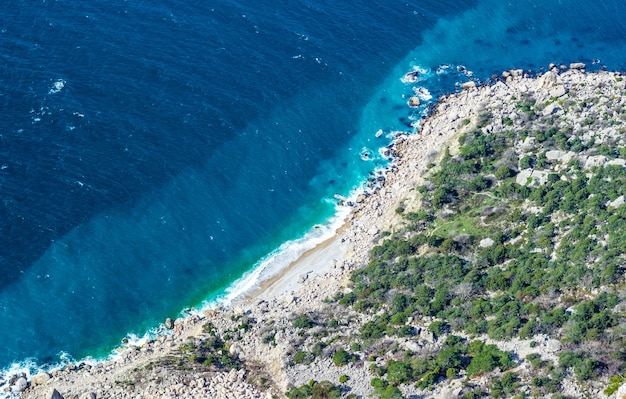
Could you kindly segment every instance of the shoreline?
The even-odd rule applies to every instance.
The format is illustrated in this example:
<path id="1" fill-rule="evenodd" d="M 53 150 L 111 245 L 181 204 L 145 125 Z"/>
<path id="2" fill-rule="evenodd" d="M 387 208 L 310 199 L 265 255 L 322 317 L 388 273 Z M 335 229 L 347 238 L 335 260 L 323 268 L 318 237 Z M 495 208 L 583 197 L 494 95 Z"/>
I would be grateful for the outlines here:
<path id="1" fill-rule="evenodd" d="M 294 293 L 322 278 L 333 276 L 325 283 L 331 283 L 335 290 L 340 287 L 336 283 L 343 281 L 345 277 L 369 256 L 368 251 L 364 251 L 386 226 L 366 226 L 369 222 L 363 223 L 363 213 L 376 214 L 378 219 L 398 219 L 394 212 L 395 206 L 388 205 L 384 213 L 377 209 L 381 204 L 376 198 L 390 194 L 386 189 L 390 184 L 397 185 L 397 181 L 405 179 L 411 181 L 406 173 L 397 178 L 398 171 L 408 154 L 401 154 L 409 149 L 412 141 L 420 141 L 425 138 L 441 143 L 448 140 L 447 136 L 437 135 L 422 132 L 424 123 L 436 115 L 438 105 L 447 101 L 447 97 L 443 96 L 432 102 L 425 116 L 421 120 L 419 130 L 412 132 L 397 132 L 391 142 L 385 147 L 392 154 L 391 161 L 384 169 L 371 172 L 371 177 L 385 176 L 383 186 L 374 180 L 372 185 L 362 190 L 355 187 L 353 204 L 342 218 L 342 223 L 328 238 L 305 251 L 285 266 L 276 270 L 262 266 L 266 261 L 272 263 L 273 254 L 268 255 L 268 259 L 258 261 L 259 265 L 230 285 L 222 296 L 199 307 L 187 315 L 183 309 L 176 319 L 172 320 L 173 328 L 169 329 L 165 326 L 166 321 L 150 330 L 136 340 L 128 340 L 112 350 L 106 358 L 93 361 L 85 358 L 43 370 L 38 370 L 40 374 L 28 376 L 31 380 L 38 375 L 47 374 L 54 376 L 85 367 L 99 369 L 129 363 L 128 353 L 135 354 L 136 348 L 169 343 L 165 346 L 181 345 L 189 336 L 201 335 L 201 325 L 206 321 L 227 313 L 242 314 L 259 305 L 269 303 L 276 305 L 277 301 L 295 304 Z M 341 246 L 344 256 L 339 262 L 324 255 L 323 250 L 331 247 L 337 252 Z M 314 262 L 321 262 L 325 265 L 317 270 L 306 270 L 307 280 L 298 281 L 302 272 Z M 434 154 L 417 154 L 418 158 L 431 161 Z M 425 172 L 427 162 L 422 162 L 417 176 Z M 269 277 L 263 277 L 263 273 L 269 269 Z M 144 357 L 140 354 L 134 361 L 140 361 Z M 431 152 L 439 152 L 436 144 Z M 245 287 L 236 287 L 241 283 Z M 25 370 L 19 368 L 18 373 Z M 160 350 L 156 348 L 150 352 Z M 330 260 L 334 261 L 331 267 Z"/>
<path id="2" fill-rule="evenodd" d="M 275 392 L 281 397 L 288 384 L 299 385 L 310 381 L 310 371 L 294 367 L 289 368 L 282 361 L 282 356 L 289 347 L 289 340 L 295 338 L 285 333 L 276 334 L 276 346 L 262 345 L 264 324 L 273 323 L 286 329 L 296 315 L 311 311 L 324 312 L 323 300 L 344 289 L 346 279 L 353 270 L 366 265 L 370 249 L 381 239 L 381 233 L 402 221 L 395 211 L 400 203 L 409 211 L 418 206 L 413 191 L 428 170 L 428 165 L 440 156 L 447 144 L 456 145 L 450 141 L 463 131 L 463 120 L 475 117 L 482 104 L 496 90 L 508 90 L 512 95 L 544 84 L 551 72 L 535 77 L 526 77 L 521 74 L 507 72 L 506 79 L 490 86 L 466 87 L 460 92 L 443 96 L 433 104 L 431 113 L 421 123 L 418 132 L 409 135 L 399 134 L 388 147 L 394 154 L 394 160 L 387 167 L 384 184 L 370 193 L 359 195 L 340 227 L 334 230 L 331 236 L 300 254 L 298 258 L 260 282 L 256 287 L 236 295 L 227 303 L 175 320 L 171 335 L 160 336 L 140 347 L 130 345 L 121 351 L 116 360 L 101 362 L 94 366 L 77 367 L 54 371 L 36 383 L 36 375 L 32 380 L 33 389 L 24 392 L 23 398 L 37 397 L 37 392 L 54 386 L 62 393 L 78 396 L 95 386 L 103 387 L 97 396 L 112 396 L 117 388 L 106 382 L 127 374 L 132 370 L 177 350 L 191 337 L 201 337 L 203 324 L 209 320 L 221 331 L 229 331 L 237 326 L 239 318 L 245 316 L 255 319 L 259 324 L 238 343 L 231 347 L 243 360 L 264 364 L 279 389 Z M 242 388 L 248 393 L 240 397 L 265 397 L 243 378 L 234 377 L 235 390 Z M 578 74 L 600 76 L 601 73 L 588 73 L 573 69 L 559 75 L 563 85 L 576 81 Z M 319 380 L 334 377 L 333 370 L 319 369 Z M 365 381 L 363 386 L 355 386 L 355 392 L 366 392 L 372 388 Z M 79 385 L 75 387 L 71 384 L 78 381 Z M 219 383 L 221 377 L 214 376 Z"/>
<path id="3" fill-rule="evenodd" d="M 257 288 L 249 292 L 245 292 L 233 299 L 232 304 L 245 303 L 250 303 L 256 300 L 263 300 L 275 298 L 298 290 L 301 285 L 306 279 L 314 277 L 327 272 L 334 262 L 338 260 L 337 256 L 342 257 L 345 253 L 342 243 L 337 243 L 337 237 L 339 231 L 345 227 L 343 226 L 336 230 L 332 237 L 328 238 L 322 242 L 317 244 L 312 248 L 307 250 L 296 259 L 273 275 L 265 279 L 260 281 Z M 322 262 L 321 268 L 313 262 Z"/>

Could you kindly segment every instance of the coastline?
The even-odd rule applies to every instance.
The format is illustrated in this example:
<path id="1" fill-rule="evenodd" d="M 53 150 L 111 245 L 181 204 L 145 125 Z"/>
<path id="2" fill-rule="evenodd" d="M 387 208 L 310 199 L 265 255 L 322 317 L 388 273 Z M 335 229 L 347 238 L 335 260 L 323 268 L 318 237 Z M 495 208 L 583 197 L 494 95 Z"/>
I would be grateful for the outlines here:
<path id="1" fill-rule="evenodd" d="M 434 141 L 433 146 L 426 146 L 430 151 L 420 156 L 422 167 L 405 173 L 399 173 L 404 162 L 400 154 L 411 146 L 410 142 L 422 140 L 422 134 L 404 133 L 398 135 L 388 147 L 394 154 L 394 159 L 385 170 L 385 186 L 357 196 L 356 202 L 343 219 L 340 227 L 335 229 L 331 237 L 305 251 L 294 261 L 259 281 L 253 280 L 253 285 L 227 299 L 221 304 L 213 305 L 174 320 L 172 329 L 154 339 L 145 337 L 121 346 L 114 350 L 112 358 L 94 362 L 80 361 L 62 368 L 29 376 L 29 387 L 20 394 L 22 398 L 39 397 L 47 389 L 53 386 L 66 397 L 77 396 L 88 387 L 100 386 L 105 389 L 96 392 L 97 397 L 101 397 L 116 387 L 102 382 L 111 380 L 111 376 L 127 374 L 131 370 L 174 352 L 190 338 L 202 335 L 202 326 L 207 320 L 219 325 L 229 324 L 230 319 L 234 315 L 301 310 L 312 307 L 341 288 L 351 271 L 364 264 L 367 258 L 367 250 L 386 227 L 389 220 L 399 220 L 394 211 L 398 200 L 387 187 L 397 190 L 399 186 L 412 187 L 410 176 L 419 175 L 425 171 L 426 160 L 431 161 L 437 150 L 437 145 L 446 141 L 449 136 L 439 135 L 427 136 L 428 141 Z M 253 390 L 252 386 L 245 386 L 245 390 Z M 260 397 L 258 393 L 248 397 Z M 244 385 L 245 381 L 236 381 Z"/>
<path id="2" fill-rule="evenodd" d="M 309 381 L 312 372 L 301 367 L 287 367 L 283 361 L 283 356 L 292 337 L 287 331 L 276 335 L 276 346 L 262 345 L 263 327 L 271 322 L 279 326 L 289 326 L 296 315 L 311 311 L 324 312 L 323 300 L 345 289 L 350 272 L 366 264 L 372 247 L 391 226 L 403 222 L 394 210 L 401 204 L 408 210 L 415 209 L 416 203 L 413 191 L 428 170 L 428 165 L 437 158 L 448 143 L 462 131 L 463 120 L 474 117 L 485 101 L 498 91 L 518 94 L 539 87 L 552 87 L 551 73 L 527 78 L 522 72 L 514 71 L 492 86 L 475 87 L 467 84 L 461 92 L 442 97 L 432 108 L 432 112 L 422 123 L 418 132 L 410 135 L 400 133 L 389 147 L 395 158 L 386 171 L 384 186 L 370 193 L 359 195 L 354 206 L 339 228 L 331 236 L 300 255 L 297 259 L 263 281 L 255 288 L 233 298 L 228 304 L 177 319 L 170 334 L 162 336 L 141 345 L 124 347 L 115 360 L 98 363 L 92 366 L 85 364 L 74 366 L 33 377 L 29 388 L 22 393 L 23 398 L 42 397 L 44 392 L 54 387 L 66 397 L 76 397 L 92 392 L 98 397 L 114 396 L 131 397 L 116 381 L 124 381 L 135 369 L 143 367 L 156 359 L 175 353 L 191 337 L 200 337 L 203 333 L 202 325 L 210 320 L 220 331 L 230 331 L 242 316 L 256 319 L 257 324 L 251 334 L 247 334 L 230 349 L 246 361 L 263 364 L 274 379 L 275 386 L 264 393 L 248 381 L 245 373 L 229 373 L 225 376 L 218 373 L 204 373 L 192 386 L 171 388 L 192 395 L 201 391 L 219 397 L 228 397 L 228 389 L 237 397 L 269 397 L 270 392 L 281 396 L 287 386 L 304 384 Z M 566 78 L 575 81 L 578 76 L 591 75 L 574 68 L 556 77 L 555 83 Z M 331 367 L 315 369 L 319 380 L 334 378 L 337 372 Z M 365 394 L 371 391 L 368 378 L 353 386 L 353 392 Z M 152 393 L 146 393 L 143 398 L 158 397 L 166 387 L 151 386 Z M 354 370 L 356 376 L 368 370 Z"/>

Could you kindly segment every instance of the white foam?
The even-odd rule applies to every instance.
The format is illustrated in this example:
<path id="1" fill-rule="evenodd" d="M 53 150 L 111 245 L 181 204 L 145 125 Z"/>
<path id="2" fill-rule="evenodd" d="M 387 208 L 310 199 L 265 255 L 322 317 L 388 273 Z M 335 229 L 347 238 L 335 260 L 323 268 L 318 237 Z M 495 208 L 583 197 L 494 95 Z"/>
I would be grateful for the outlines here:
<path id="1" fill-rule="evenodd" d="M 366 161 L 370 161 L 373 159 L 372 156 L 372 151 L 367 148 L 368 147 L 363 147 L 360 153 L 360 156 L 362 160 Z"/>
<path id="2" fill-rule="evenodd" d="M 417 97 L 422 101 L 429 101 L 433 98 L 430 92 L 427 88 L 423 87 L 415 87 L 414 86 L 413 91 L 416 97 Z"/>
<path id="3" fill-rule="evenodd" d="M 65 87 L 66 81 L 62 79 L 57 79 L 52 85 L 51 89 L 49 90 L 49 94 L 53 94 L 57 93 L 63 89 Z"/>
<path id="4" fill-rule="evenodd" d="M 440 64 L 442 65 L 439 65 L 436 71 L 436 74 L 439 75 L 447 74 L 450 68 L 450 65 L 444 64 Z"/>
<path id="5" fill-rule="evenodd" d="M 30 381 L 31 377 L 42 372 L 47 372 L 64 367 L 74 360 L 65 353 L 61 353 L 60 356 L 61 361 L 57 364 L 53 365 L 42 366 L 38 365 L 34 359 L 30 358 L 24 360 L 20 362 L 15 362 L 4 369 L 0 370 L 0 399 L 14 398 L 18 398 L 21 396 L 19 392 L 14 389 L 9 383 L 12 378 L 18 378 L 23 377 Z"/>
<path id="6" fill-rule="evenodd" d="M 325 224 L 315 226 L 301 238 L 285 242 L 278 248 L 262 259 L 255 265 L 251 271 L 245 274 L 226 289 L 224 295 L 211 302 L 205 303 L 203 309 L 210 308 L 221 305 L 228 305 L 234 300 L 258 288 L 262 282 L 276 275 L 282 270 L 298 259 L 307 251 L 330 238 L 335 234 L 336 230 L 342 226 L 351 209 L 349 206 L 337 206 L 335 215 Z M 356 198 L 356 192 L 362 192 L 362 189 L 357 189 L 351 194 L 349 198 Z M 346 204 L 352 201 L 345 201 Z"/>
<path id="7" fill-rule="evenodd" d="M 415 83 L 424 79 L 429 73 L 429 69 L 422 67 L 418 65 L 413 66 L 411 71 L 408 72 L 400 79 L 402 83 L 408 84 Z"/>

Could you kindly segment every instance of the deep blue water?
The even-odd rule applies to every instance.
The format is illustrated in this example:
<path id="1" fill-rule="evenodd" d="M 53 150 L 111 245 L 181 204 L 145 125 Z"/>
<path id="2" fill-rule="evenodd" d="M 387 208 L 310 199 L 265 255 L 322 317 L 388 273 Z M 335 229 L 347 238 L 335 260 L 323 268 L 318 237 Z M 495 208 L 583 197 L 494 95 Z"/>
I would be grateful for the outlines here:
<path id="1" fill-rule="evenodd" d="M 66 353 L 75 358 L 106 355 L 128 333 L 142 333 L 183 309 L 224 294 L 225 288 L 286 242 L 305 236 L 315 240 L 314 224 L 325 224 L 337 211 L 333 194 L 347 195 L 383 163 L 376 150 L 389 143 L 388 132 L 408 129 L 420 114 L 405 107 L 414 87 L 425 87 L 434 98 L 470 78 L 456 69 L 463 64 L 481 82 L 507 68 L 542 69 L 549 63 L 584 61 L 590 68 L 626 69 L 626 2 L 615 0 L 592 4 L 586 1 L 521 1 L 511 5 L 495 0 L 463 1 L 250 1 L 62 1 L 17 1 L 6 4 L 0 13 L 0 369 L 29 358 L 40 364 L 54 364 Z M 422 80 L 412 85 L 399 81 L 413 67 L 423 68 Z"/>

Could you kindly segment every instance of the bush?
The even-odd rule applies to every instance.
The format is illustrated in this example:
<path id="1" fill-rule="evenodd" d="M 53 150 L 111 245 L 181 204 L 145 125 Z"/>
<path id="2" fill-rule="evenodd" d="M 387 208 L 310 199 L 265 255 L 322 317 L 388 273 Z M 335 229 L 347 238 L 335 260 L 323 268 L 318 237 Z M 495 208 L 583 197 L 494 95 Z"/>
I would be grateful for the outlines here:
<path id="1" fill-rule="evenodd" d="M 505 165 L 501 165 L 495 172 L 495 177 L 499 180 L 504 180 L 510 177 L 515 173 Z"/>
<path id="2" fill-rule="evenodd" d="M 542 364 L 542 360 L 540 355 L 536 353 L 531 353 L 526 356 L 526 360 L 531 364 L 533 368 L 541 368 Z"/>
<path id="3" fill-rule="evenodd" d="M 336 351 L 333 356 L 333 363 L 338 367 L 347 365 L 352 359 L 352 356 L 346 351 L 342 349 L 337 351 Z"/>
<path id="4" fill-rule="evenodd" d="M 442 321 L 434 321 L 429 325 L 428 330 L 433 333 L 434 338 L 436 339 L 444 334 L 449 331 L 449 326 L 446 322 Z"/>
<path id="5" fill-rule="evenodd" d="M 604 391 L 604 393 L 608 396 L 609 396 L 616 392 L 623 383 L 625 382 L 625 378 L 622 376 L 614 376 L 609 379 L 609 384 L 607 387 Z"/>
<path id="6" fill-rule="evenodd" d="M 337 399 L 341 398 L 341 389 L 329 381 L 322 381 L 320 382 L 312 381 L 308 384 L 305 384 L 300 387 L 292 387 L 285 395 L 290 399 L 305 399 L 309 398 L 316 399 Z"/>
<path id="7" fill-rule="evenodd" d="M 294 328 L 300 328 L 307 329 L 312 328 L 315 324 L 314 322 L 309 319 L 306 315 L 302 315 L 297 318 L 293 321 L 293 324 Z"/>
<path id="8" fill-rule="evenodd" d="M 392 385 L 388 385 L 385 389 L 380 396 L 381 399 L 402 399 L 404 398 L 401 392 L 397 387 Z"/>
<path id="9" fill-rule="evenodd" d="M 312 393 L 310 398 L 317 399 L 337 399 L 341 398 L 341 389 L 329 381 L 322 381 L 318 383 L 313 385 Z"/>
<path id="10" fill-rule="evenodd" d="M 349 379 L 349 377 L 348 376 L 344 374 L 339 377 L 339 382 L 342 384 L 346 383 Z"/>
<path id="11" fill-rule="evenodd" d="M 391 360 L 387 362 L 387 380 L 394 384 L 403 384 L 408 382 L 412 380 L 412 375 L 413 371 L 410 364 L 400 361 Z"/>
<path id="12" fill-rule="evenodd" d="M 310 362 L 312 355 L 305 351 L 299 351 L 294 354 L 293 359 L 293 360 L 295 364 L 308 363 Z"/>
<path id="13" fill-rule="evenodd" d="M 486 345 L 480 341 L 474 341 L 470 343 L 469 352 L 472 357 L 473 356 L 471 361 L 467 368 L 467 374 L 471 377 L 492 371 L 498 367 L 502 370 L 508 369 L 514 366 L 514 364 L 509 353 L 501 351 L 494 345 Z"/>

